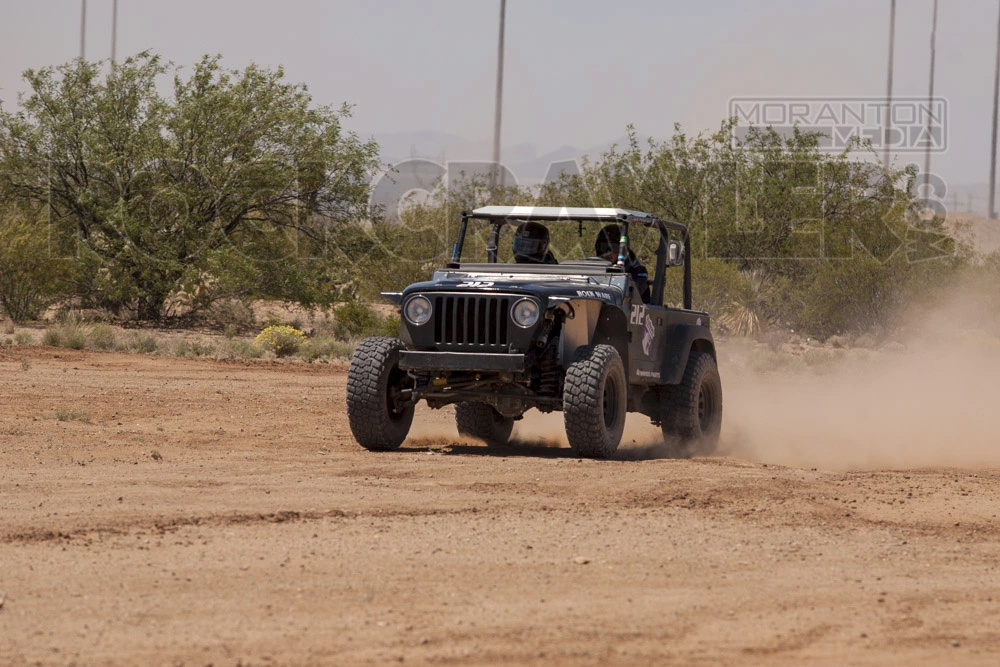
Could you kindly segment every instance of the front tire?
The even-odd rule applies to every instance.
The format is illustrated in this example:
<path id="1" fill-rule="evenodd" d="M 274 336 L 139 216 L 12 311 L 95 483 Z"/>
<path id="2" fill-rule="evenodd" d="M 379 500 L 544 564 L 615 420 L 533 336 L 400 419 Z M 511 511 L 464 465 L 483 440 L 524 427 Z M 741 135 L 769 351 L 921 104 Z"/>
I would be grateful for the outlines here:
<path id="1" fill-rule="evenodd" d="M 510 437 L 514 423 L 513 419 L 502 415 L 490 406 L 483 403 L 471 402 L 460 402 L 455 405 L 456 425 L 460 435 L 474 438 L 485 441 L 489 446 L 501 446 L 507 443 Z"/>
<path id="2" fill-rule="evenodd" d="M 722 420 L 722 386 L 716 363 L 710 354 L 691 350 L 681 384 L 661 387 L 661 428 L 665 439 L 678 442 L 683 452 L 689 454 L 711 455 L 717 450 Z"/>
<path id="3" fill-rule="evenodd" d="M 581 346 L 577 351 L 573 362 L 566 371 L 563 396 L 563 411 L 566 434 L 570 445 L 581 456 L 591 458 L 610 457 L 617 449 L 623 433 L 626 413 L 627 387 L 623 362 L 615 348 L 608 345 Z"/>
<path id="4" fill-rule="evenodd" d="M 409 377 L 398 368 L 400 350 L 404 349 L 403 343 L 397 339 L 370 336 L 360 343 L 353 354 L 348 374 L 347 395 L 347 410 L 350 427 L 355 440 L 364 448 L 373 451 L 382 451 L 396 449 L 403 443 L 411 426 L 414 412 L 413 402 L 401 400 L 400 391 L 409 384 Z"/>

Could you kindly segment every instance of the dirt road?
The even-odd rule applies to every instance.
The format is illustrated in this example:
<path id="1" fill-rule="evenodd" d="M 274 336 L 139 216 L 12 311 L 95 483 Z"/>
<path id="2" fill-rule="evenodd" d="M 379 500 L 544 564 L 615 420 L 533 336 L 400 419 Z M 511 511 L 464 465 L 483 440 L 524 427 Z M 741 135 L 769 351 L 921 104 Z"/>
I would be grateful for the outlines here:
<path id="1" fill-rule="evenodd" d="M 765 454 L 689 460 L 656 458 L 661 450 L 644 442 L 640 423 L 615 461 L 579 460 L 548 438 L 496 452 L 456 437 L 448 412 L 421 410 L 415 437 L 398 452 L 373 455 L 352 444 L 344 411 L 346 366 L 208 361 L 35 348 L 0 349 L 0 664 L 172 664 L 195 665 L 341 664 L 788 664 L 997 664 L 1000 659 L 1000 467 L 846 470 L 778 465 Z"/>

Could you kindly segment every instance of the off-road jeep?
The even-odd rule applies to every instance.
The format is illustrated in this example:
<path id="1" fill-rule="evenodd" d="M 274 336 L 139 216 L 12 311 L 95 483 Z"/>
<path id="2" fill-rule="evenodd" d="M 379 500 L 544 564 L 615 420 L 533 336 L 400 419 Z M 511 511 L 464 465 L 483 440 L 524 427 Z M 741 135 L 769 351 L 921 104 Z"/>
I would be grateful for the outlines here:
<path id="1" fill-rule="evenodd" d="M 621 209 L 486 206 L 463 214 L 450 262 L 427 282 L 412 284 L 400 293 L 383 293 L 401 307 L 401 338 L 368 337 L 357 347 L 349 367 L 346 407 L 352 432 L 358 443 L 369 450 L 397 449 L 406 438 L 419 399 L 436 409 L 454 403 L 458 432 L 495 446 L 508 442 L 514 423 L 529 409 L 563 412 L 568 442 L 581 457 L 608 457 L 616 451 L 623 433 L 626 412 L 640 412 L 662 427 L 664 437 L 684 448 L 712 452 L 719 437 L 722 412 L 722 391 L 709 315 L 691 308 L 691 267 L 687 226 L 639 212 Z M 621 226 L 617 263 L 594 257 L 554 264 L 500 263 L 498 249 L 502 231 L 528 221 L 559 224 L 593 222 Z M 659 235 L 649 301 L 644 303 L 627 269 L 630 229 L 640 225 Z M 470 223 L 489 224 L 486 263 L 463 263 L 461 259 Z M 683 267 L 683 309 L 663 305 L 668 268 Z"/>

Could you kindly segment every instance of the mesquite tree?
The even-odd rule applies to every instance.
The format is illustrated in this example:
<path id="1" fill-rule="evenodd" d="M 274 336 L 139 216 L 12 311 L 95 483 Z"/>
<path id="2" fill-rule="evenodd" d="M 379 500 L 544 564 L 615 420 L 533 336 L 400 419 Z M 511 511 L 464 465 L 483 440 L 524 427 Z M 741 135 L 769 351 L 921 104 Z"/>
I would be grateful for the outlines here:
<path id="1" fill-rule="evenodd" d="M 204 305 L 220 297 L 271 296 L 311 304 L 327 302 L 338 279 L 337 230 L 368 217 L 369 176 L 377 167 L 377 145 L 344 130 L 342 123 L 350 109 L 314 105 L 305 86 L 286 82 L 283 71 L 251 65 L 239 71 L 223 69 L 218 57 L 204 57 L 188 75 L 147 51 L 103 71 L 104 64 L 81 61 L 24 73 L 31 90 L 21 97 L 17 112 L 0 110 L 0 196 L 12 202 L 43 207 L 38 223 L 49 225 L 50 252 L 73 261 L 77 293 L 100 307 L 154 321 L 171 314 L 172 295 L 187 293 L 189 306 Z"/>

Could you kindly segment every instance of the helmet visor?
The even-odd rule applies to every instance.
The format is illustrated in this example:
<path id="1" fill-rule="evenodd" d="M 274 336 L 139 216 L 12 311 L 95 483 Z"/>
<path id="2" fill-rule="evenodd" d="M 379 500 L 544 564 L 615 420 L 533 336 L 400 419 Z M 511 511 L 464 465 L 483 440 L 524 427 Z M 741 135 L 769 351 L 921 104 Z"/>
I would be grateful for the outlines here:
<path id="1" fill-rule="evenodd" d="M 598 256 L 602 256 L 610 252 L 617 252 L 617 243 L 613 244 L 608 238 L 602 235 L 595 243 L 595 254 Z"/>
<path id="2" fill-rule="evenodd" d="M 513 251 L 515 255 L 540 259 L 544 256 L 547 250 L 548 243 L 547 239 L 527 238 L 520 236 L 515 236 L 513 243 Z"/>

